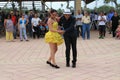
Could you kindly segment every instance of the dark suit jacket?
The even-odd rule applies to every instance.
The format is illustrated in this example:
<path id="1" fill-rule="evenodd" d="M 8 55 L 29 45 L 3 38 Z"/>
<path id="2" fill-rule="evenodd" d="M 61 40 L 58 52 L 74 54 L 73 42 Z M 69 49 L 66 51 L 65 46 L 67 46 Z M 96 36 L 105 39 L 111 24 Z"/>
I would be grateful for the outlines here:
<path id="1" fill-rule="evenodd" d="M 71 16 L 70 17 L 67 21 L 66 18 L 63 16 L 60 18 L 59 25 L 63 27 L 65 31 L 64 35 L 70 35 L 76 33 L 75 23 L 76 21 L 75 17 Z"/>

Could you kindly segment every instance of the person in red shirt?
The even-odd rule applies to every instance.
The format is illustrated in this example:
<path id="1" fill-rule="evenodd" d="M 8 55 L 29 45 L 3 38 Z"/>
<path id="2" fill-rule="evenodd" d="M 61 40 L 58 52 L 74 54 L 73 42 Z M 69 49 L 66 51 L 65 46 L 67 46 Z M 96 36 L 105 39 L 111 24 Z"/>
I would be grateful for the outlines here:
<path id="1" fill-rule="evenodd" d="M 10 12 L 11 16 L 11 19 L 13 22 L 14 31 L 13 32 L 14 39 L 16 39 L 17 33 L 17 26 L 16 28 L 17 21 L 16 16 L 15 16 L 13 11 Z"/>

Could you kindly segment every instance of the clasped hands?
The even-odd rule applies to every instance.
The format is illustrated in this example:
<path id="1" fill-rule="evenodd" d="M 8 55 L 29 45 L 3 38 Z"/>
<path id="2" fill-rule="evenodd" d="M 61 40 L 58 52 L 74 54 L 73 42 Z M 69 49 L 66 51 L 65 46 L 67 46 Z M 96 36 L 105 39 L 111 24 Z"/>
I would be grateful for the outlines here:
<path id="1" fill-rule="evenodd" d="M 65 32 L 65 30 L 58 30 L 56 31 L 60 34 L 64 34 Z"/>

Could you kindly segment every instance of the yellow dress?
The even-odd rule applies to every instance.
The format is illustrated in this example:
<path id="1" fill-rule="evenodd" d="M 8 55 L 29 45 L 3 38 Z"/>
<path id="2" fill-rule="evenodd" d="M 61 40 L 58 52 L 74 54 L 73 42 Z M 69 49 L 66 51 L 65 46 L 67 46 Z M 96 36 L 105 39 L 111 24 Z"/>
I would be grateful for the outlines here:
<path id="1" fill-rule="evenodd" d="M 58 32 L 54 32 L 48 31 L 45 35 L 45 42 L 48 43 L 57 43 L 57 45 L 59 45 L 63 43 L 64 41 L 62 37 Z M 58 24 L 59 23 L 55 22 L 53 24 L 53 29 L 56 30 L 58 29 Z"/>

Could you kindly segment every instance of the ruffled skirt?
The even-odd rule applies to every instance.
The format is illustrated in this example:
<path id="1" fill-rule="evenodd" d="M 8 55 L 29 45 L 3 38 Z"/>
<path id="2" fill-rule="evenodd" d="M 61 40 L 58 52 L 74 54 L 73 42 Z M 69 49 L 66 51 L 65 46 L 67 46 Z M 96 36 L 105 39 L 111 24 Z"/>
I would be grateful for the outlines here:
<path id="1" fill-rule="evenodd" d="M 59 45 L 63 43 L 64 41 L 63 37 L 61 36 L 63 35 L 58 34 L 60 33 L 48 31 L 45 35 L 45 42 L 48 43 L 57 43 L 57 45 Z"/>

